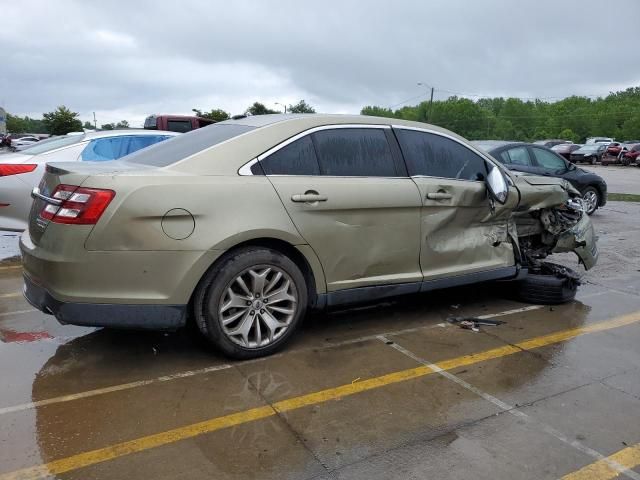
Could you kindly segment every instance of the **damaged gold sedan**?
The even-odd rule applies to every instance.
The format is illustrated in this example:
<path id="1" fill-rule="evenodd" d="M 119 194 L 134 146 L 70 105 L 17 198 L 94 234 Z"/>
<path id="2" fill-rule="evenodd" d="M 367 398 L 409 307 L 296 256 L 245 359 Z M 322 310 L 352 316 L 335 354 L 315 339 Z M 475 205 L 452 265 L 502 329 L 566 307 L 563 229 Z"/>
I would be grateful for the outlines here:
<path id="1" fill-rule="evenodd" d="M 177 137 L 114 162 L 97 164 L 51 163 L 34 193 L 29 228 L 21 238 L 26 298 L 36 307 L 55 316 L 61 323 L 122 328 L 177 329 L 192 320 L 217 349 L 234 358 L 249 358 L 269 354 L 284 346 L 309 308 L 318 309 L 490 280 L 511 280 L 523 300 L 555 304 L 573 299 L 579 279 L 573 271 L 544 261 L 550 254 L 574 250 L 587 270 L 595 264 L 598 255 L 593 228 L 576 191 L 560 179 L 515 175 L 459 136 L 435 126 L 386 118 L 316 114 L 312 115 L 266 115 L 225 121 Z"/>

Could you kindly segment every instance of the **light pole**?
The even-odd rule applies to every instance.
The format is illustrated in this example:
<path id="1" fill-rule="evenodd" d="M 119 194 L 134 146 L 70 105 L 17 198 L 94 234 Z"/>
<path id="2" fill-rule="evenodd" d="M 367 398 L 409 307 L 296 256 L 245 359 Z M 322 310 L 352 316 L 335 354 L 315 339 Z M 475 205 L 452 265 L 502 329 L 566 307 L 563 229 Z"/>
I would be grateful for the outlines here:
<path id="1" fill-rule="evenodd" d="M 426 83 L 418 82 L 416 85 L 425 87 L 430 88 L 430 99 L 427 113 L 426 120 L 429 121 L 429 118 L 431 114 L 432 104 L 433 103 L 434 87 L 424 84 Z"/>
<path id="2" fill-rule="evenodd" d="M 284 104 L 277 102 L 274 103 L 275 105 L 279 105 L 283 107 L 284 109 L 284 114 L 288 113 L 287 112 L 287 106 Z"/>

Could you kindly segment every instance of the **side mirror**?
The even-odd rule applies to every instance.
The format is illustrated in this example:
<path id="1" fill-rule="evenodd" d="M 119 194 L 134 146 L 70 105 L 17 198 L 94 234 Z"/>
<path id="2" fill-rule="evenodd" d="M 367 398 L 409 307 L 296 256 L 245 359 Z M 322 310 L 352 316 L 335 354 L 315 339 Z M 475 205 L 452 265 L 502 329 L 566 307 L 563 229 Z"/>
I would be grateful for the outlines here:
<path id="1" fill-rule="evenodd" d="M 489 171 L 486 183 L 487 187 L 492 198 L 501 204 L 505 204 L 508 197 L 508 186 L 507 182 L 499 168 L 492 164 L 489 164 Z"/>

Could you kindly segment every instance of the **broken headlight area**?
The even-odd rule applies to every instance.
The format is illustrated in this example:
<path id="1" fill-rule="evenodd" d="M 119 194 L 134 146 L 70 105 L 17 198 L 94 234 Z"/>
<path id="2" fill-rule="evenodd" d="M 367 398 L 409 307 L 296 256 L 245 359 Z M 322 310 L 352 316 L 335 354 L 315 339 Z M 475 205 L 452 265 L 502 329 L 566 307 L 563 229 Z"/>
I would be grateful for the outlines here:
<path id="1" fill-rule="evenodd" d="M 557 206 L 531 211 L 526 214 L 516 218 L 519 245 L 523 263 L 531 270 L 538 270 L 542 268 L 543 260 L 553 253 L 572 252 L 576 253 L 580 261 L 587 271 L 596 264 L 598 254 L 594 230 L 581 198 L 572 194 L 567 201 Z"/>

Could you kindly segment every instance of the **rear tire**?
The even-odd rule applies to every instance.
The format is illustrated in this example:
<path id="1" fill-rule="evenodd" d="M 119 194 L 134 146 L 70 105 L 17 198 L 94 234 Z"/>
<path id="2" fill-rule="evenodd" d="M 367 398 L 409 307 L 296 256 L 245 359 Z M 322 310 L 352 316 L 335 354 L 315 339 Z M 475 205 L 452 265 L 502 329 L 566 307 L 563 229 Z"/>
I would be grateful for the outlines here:
<path id="1" fill-rule="evenodd" d="M 227 356 L 236 359 L 247 359 L 270 355 L 283 347 L 294 333 L 306 311 L 308 299 L 306 282 L 301 271 L 293 261 L 277 251 L 261 247 L 248 247 L 233 252 L 219 262 L 203 277 L 194 294 L 194 313 L 195 321 L 201 332 L 213 345 Z"/>
<path id="2" fill-rule="evenodd" d="M 530 273 L 522 280 L 516 282 L 515 293 L 518 299 L 524 302 L 536 304 L 551 305 L 566 303 L 572 301 L 575 297 L 579 283 L 577 276 L 571 269 L 556 264 L 544 263 L 542 269 L 536 272 Z M 564 270 L 567 274 L 560 273 Z"/>

